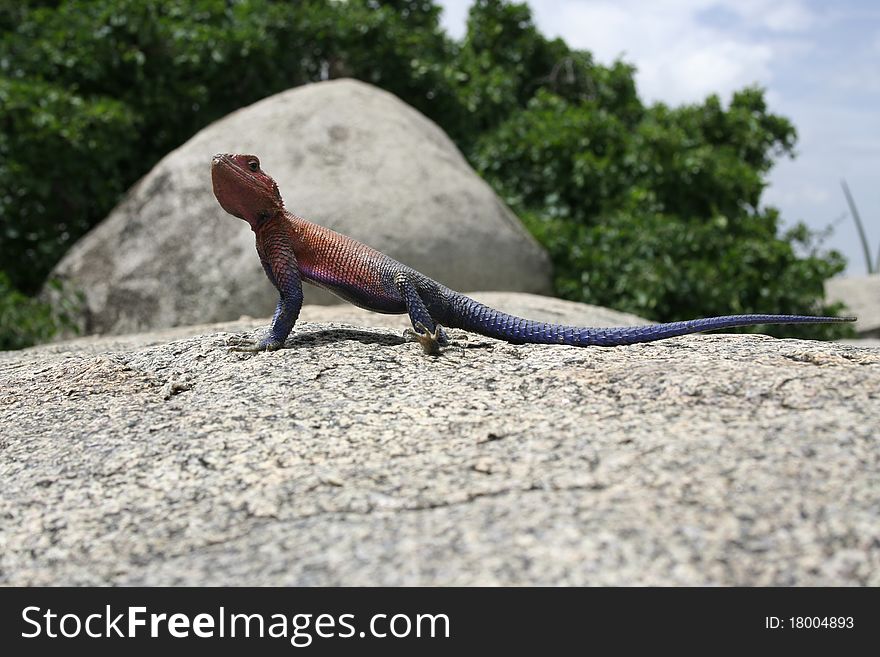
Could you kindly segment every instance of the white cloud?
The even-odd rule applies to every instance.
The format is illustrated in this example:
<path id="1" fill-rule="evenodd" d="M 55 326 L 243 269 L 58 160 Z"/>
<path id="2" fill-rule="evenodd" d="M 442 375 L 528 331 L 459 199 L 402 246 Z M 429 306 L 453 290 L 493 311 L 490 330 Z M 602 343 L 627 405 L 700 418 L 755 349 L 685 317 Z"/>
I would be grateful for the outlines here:
<path id="1" fill-rule="evenodd" d="M 673 104 L 699 101 L 711 93 L 718 93 L 725 99 L 735 90 L 754 83 L 767 84 L 771 78 L 770 65 L 773 55 L 772 49 L 765 46 L 749 46 L 731 39 L 720 39 L 712 43 L 695 43 L 681 42 L 668 49 L 662 56 L 643 60 L 637 75 L 637 82 L 644 97 L 650 100 L 663 100 Z"/>
<path id="2" fill-rule="evenodd" d="M 695 102 L 712 92 L 727 97 L 734 90 L 755 83 L 767 86 L 772 83 L 772 61 L 793 55 L 798 44 L 792 37 L 814 25 L 817 17 L 802 0 L 679 0 L 657 0 L 647 3 L 642 0 L 530 0 L 534 18 L 542 31 L 551 36 L 560 36 L 573 47 L 590 50 L 602 62 L 608 63 L 619 57 L 637 65 L 637 82 L 641 95 L 648 101 L 661 100 L 668 103 Z M 453 36 L 462 36 L 470 0 L 441 0 L 445 9 L 444 24 Z M 750 29 L 737 29 L 746 23 Z"/>
<path id="3" fill-rule="evenodd" d="M 722 5 L 728 10 L 735 13 L 754 27 L 759 26 L 769 30 L 780 32 L 797 32 L 807 30 L 816 24 L 818 17 L 802 0 L 778 0 L 771 2 L 764 0 L 746 0 L 732 1 L 728 0 L 712 4 Z"/>
<path id="4" fill-rule="evenodd" d="M 473 0 L 438 0 L 438 4 L 443 7 L 443 12 L 441 16 L 441 24 L 450 36 L 457 39 L 461 39 L 465 35 L 467 14 Z"/>
<path id="5" fill-rule="evenodd" d="M 775 5 L 754 0 L 658 0 L 648 3 L 631 0 L 534 0 L 532 4 L 537 22 L 545 32 L 563 37 L 572 46 L 591 50 L 600 61 L 610 61 L 621 55 L 638 66 L 637 83 L 642 94 L 648 100 L 662 100 L 670 103 L 695 102 L 714 92 L 726 97 L 734 90 L 756 83 L 766 86 L 772 82 L 772 63 L 775 58 L 786 56 L 789 35 L 810 25 L 814 16 L 798 0 L 784 0 Z M 739 20 L 759 24 L 771 34 L 763 35 L 735 28 Z M 781 43 L 774 43 L 773 31 L 786 33 Z M 725 21 L 733 23 L 732 29 L 722 25 Z"/>

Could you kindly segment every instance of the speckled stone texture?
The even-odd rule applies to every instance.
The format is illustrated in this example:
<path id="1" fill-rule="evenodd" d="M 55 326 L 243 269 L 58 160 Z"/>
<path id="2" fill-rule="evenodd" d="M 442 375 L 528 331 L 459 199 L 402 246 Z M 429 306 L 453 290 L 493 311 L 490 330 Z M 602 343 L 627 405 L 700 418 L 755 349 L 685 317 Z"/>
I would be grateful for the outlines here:
<path id="1" fill-rule="evenodd" d="M 0 355 L 0 583 L 5 584 L 416 585 L 420 584 L 755 585 L 880 585 L 880 348 L 749 336 L 702 335 L 609 349 L 507 344 L 478 336 L 434 359 L 400 337 L 406 319 L 373 315 L 347 308 L 307 307 L 285 350 L 252 356 L 225 351 L 230 332 L 265 327 L 266 320 L 70 342 Z M 525 295 L 476 295 L 485 303 L 534 318 L 607 325 L 634 321 L 597 309 Z"/>

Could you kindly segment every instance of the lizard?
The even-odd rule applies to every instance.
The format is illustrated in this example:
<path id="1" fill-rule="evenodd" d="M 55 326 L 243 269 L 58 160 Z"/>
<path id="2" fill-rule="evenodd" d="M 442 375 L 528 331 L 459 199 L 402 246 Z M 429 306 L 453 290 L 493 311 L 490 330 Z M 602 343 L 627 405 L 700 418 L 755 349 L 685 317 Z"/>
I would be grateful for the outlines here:
<path id="1" fill-rule="evenodd" d="M 267 335 L 256 342 L 235 338 L 232 348 L 241 351 L 272 351 L 282 347 L 297 321 L 303 302 L 302 281 L 327 289 L 353 305 L 379 313 L 408 314 L 412 327 L 406 334 L 418 341 L 426 354 L 435 355 L 451 343 L 444 328 L 455 328 L 514 343 L 554 344 L 577 346 L 616 346 L 647 342 L 704 331 L 761 324 L 789 324 L 855 321 L 852 317 L 750 314 L 713 317 L 649 325 L 611 328 L 576 327 L 530 320 L 513 316 L 491 308 L 457 292 L 361 242 L 303 218 L 286 209 L 277 184 L 262 168 L 257 156 L 245 154 L 217 154 L 212 158 L 211 171 L 213 193 L 224 211 L 247 222 L 255 235 L 256 249 L 266 275 L 280 295 Z"/>

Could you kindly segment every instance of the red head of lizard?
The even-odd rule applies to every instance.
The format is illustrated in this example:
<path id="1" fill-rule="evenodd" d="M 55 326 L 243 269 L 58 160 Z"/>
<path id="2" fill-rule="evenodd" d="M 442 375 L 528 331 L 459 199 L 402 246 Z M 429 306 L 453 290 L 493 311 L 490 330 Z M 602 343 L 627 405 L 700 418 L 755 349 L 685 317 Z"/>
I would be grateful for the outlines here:
<path id="1" fill-rule="evenodd" d="M 225 211 L 249 222 L 254 231 L 265 220 L 283 209 L 283 203 L 276 182 L 261 169 L 259 160 L 255 155 L 239 154 L 218 154 L 213 157 L 211 169 L 214 194 Z"/>

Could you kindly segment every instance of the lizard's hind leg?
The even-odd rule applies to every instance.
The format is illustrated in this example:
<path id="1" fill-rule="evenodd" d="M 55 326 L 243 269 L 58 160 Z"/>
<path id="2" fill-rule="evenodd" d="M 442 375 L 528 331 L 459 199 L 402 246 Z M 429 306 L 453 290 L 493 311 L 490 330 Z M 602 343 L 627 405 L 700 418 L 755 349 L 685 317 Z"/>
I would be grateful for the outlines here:
<path id="1" fill-rule="evenodd" d="M 415 285 L 405 273 L 399 273 L 395 278 L 395 284 L 405 303 L 413 328 L 406 330 L 405 335 L 415 338 L 420 344 L 427 355 L 439 355 L 440 348 L 448 345 L 449 341 L 442 326 L 434 321 L 424 303 Z"/>

